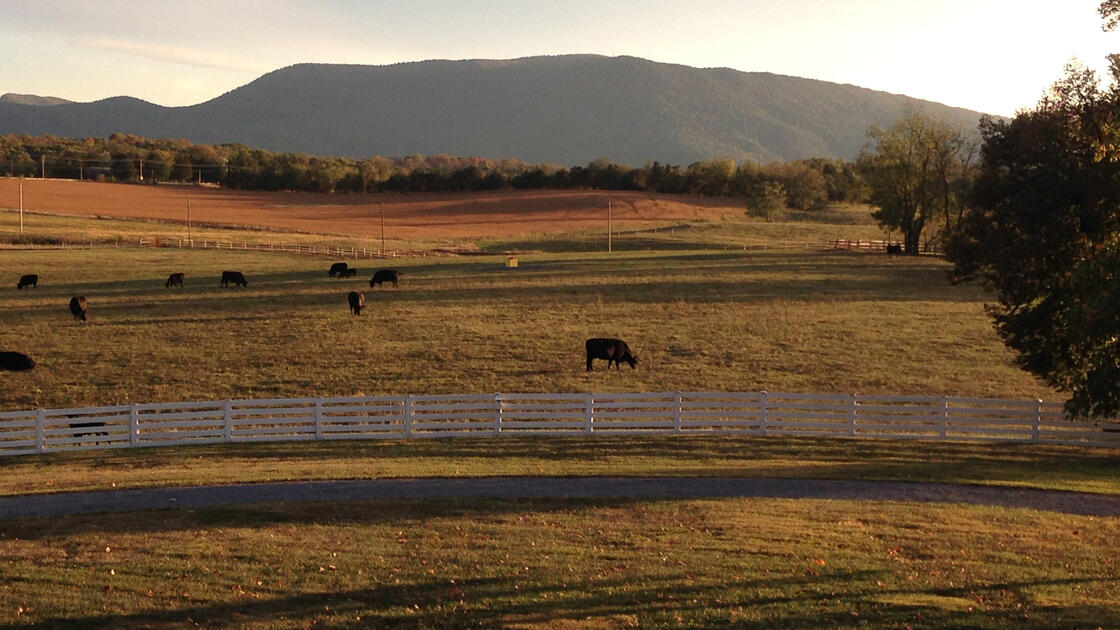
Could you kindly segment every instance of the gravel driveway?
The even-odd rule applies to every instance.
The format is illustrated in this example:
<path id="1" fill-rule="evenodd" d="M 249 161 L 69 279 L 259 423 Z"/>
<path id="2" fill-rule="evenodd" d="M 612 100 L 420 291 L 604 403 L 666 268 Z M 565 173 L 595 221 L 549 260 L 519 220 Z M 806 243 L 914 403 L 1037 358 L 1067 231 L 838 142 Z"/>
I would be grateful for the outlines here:
<path id="1" fill-rule="evenodd" d="M 1026 508 L 1074 514 L 1113 517 L 1120 517 L 1120 496 L 1050 490 L 930 483 L 802 479 L 709 477 L 486 477 L 482 478 L 440 478 L 289 482 L 105 491 L 95 491 L 0 497 L 0 519 L 8 519 L 156 509 L 182 509 L 234 504 L 385 499 L 516 498 L 696 498 L 733 497 L 863 500 L 878 501 L 950 503 Z"/>

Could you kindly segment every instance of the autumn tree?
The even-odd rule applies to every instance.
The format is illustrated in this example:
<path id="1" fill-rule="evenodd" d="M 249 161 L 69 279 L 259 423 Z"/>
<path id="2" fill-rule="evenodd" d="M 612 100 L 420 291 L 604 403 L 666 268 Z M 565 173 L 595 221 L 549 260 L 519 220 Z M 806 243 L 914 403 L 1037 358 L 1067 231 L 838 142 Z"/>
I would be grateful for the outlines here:
<path id="1" fill-rule="evenodd" d="M 875 146 L 861 153 L 858 164 L 869 190 L 869 202 L 879 208 L 871 214 L 885 227 L 902 231 L 906 254 L 919 254 L 923 230 L 940 217 L 949 220 L 959 216 L 965 200 L 968 186 L 961 183 L 969 177 L 967 156 L 971 153 L 968 140 L 962 130 L 919 112 L 910 112 L 899 119 L 889 130 L 872 127 L 868 134 Z"/>
<path id="2" fill-rule="evenodd" d="M 1035 108 L 1018 113 L 1012 121 L 985 119 L 981 127 L 983 141 L 973 209 L 966 214 L 947 251 L 956 279 L 978 278 L 995 292 L 998 302 L 988 309 L 1000 337 L 1016 352 L 1018 364 L 1070 395 L 1065 408 L 1073 416 L 1112 416 L 1120 412 L 1120 94 L 1115 87 L 1103 91 L 1093 70 L 1072 65 Z"/>
<path id="3" fill-rule="evenodd" d="M 828 187 L 823 173 L 804 161 L 794 161 L 783 163 L 772 163 L 763 168 L 763 172 L 768 179 L 781 185 L 786 192 L 785 206 L 799 210 L 818 210 L 824 208 L 828 201 Z"/>
<path id="4" fill-rule="evenodd" d="M 760 181 L 755 184 L 747 191 L 746 201 L 750 214 L 773 221 L 782 217 L 786 209 L 787 192 L 781 183 L 773 181 Z"/>
<path id="5" fill-rule="evenodd" d="M 693 194 L 720 196 L 727 194 L 729 185 L 732 181 L 736 171 L 736 164 L 730 159 L 718 159 L 693 163 L 687 167 L 686 174 L 688 181 L 688 191 Z"/>

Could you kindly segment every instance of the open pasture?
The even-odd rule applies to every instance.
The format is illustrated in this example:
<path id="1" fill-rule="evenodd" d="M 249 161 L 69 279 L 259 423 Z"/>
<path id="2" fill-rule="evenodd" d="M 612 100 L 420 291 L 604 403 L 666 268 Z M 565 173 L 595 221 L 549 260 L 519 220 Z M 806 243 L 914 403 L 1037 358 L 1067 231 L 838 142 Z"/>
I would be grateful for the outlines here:
<path id="1" fill-rule="evenodd" d="M 39 364 L 31 373 L 4 373 L 4 409 L 260 397 L 432 393 L 721 390 L 886 393 L 1057 399 L 1055 394 L 1015 367 L 983 313 L 984 294 L 976 287 L 951 287 L 943 277 L 945 263 L 931 258 L 891 260 L 884 256 L 787 250 L 709 251 L 686 250 L 524 255 L 519 268 L 506 269 L 500 257 L 418 258 L 392 261 L 402 273 L 400 288 L 369 288 L 372 263 L 356 262 L 360 275 L 342 280 L 326 276 L 331 260 L 260 253 L 121 248 L 65 251 L 23 250 L 0 252 L 4 298 L 0 303 L 0 346 L 32 355 Z M 636 369 L 584 371 L 583 341 L 591 336 L 627 339 L 640 360 Z M 71 295 L 89 297 L 89 323 L 73 322 L 65 306 Z M 349 314 L 345 294 L 354 289 L 365 291 L 367 308 L 359 318 Z M 225 269 L 244 271 L 248 288 L 221 288 L 218 280 Z M 39 273 L 40 288 L 15 290 L 20 273 Z M 164 289 L 167 273 L 186 272 L 183 289 Z"/>

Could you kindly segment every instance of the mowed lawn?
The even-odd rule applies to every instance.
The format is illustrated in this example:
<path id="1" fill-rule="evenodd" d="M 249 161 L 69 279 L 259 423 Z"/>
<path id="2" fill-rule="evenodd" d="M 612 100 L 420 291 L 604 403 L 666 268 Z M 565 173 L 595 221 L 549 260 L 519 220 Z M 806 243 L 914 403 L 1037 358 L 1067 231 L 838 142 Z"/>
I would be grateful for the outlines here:
<path id="1" fill-rule="evenodd" d="M 792 250 L 677 250 L 521 255 L 518 269 L 506 269 L 504 257 L 434 257 L 391 260 L 402 273 L 400 287 L 368 288 L 368 280 L 378 263 L 358 261 L 359 277 L 342 280 L 326 277 L 330 259 L 261 253 L 112 248 L 84 250 L 0 251 L 0 348 L 28 353 L 39 363 L 30 373 L 3 373 L 3 409 L 75 407 L 122 403 L 286 396 L 434 393 L 718 390 L 927 394 L 1059 399 L 1053 392 L 1016 367 L 982 311 L 986 296 L 975 286 L 952 286 L 944 279 L 945 263 L 935 258 L 889 259 L 884 255 Z M 639 357 L 638 369 L 584 371 L 583 341 L 594 336 L 623 337 Z M 89 298 L 89 322 L 74 322 L 67 310 L 69 297 L 78 293 Z M 218 280 L 223 269 L 243 270 L 250 282 L 248 288 L 221 288 Z M 345 294 L 354 288 L 366 292 L 367 310 L 358 318 L 349 313 Z M 14 289 L 21 273 L 38 273 L 39 289 Z M 184 289 L 164 289 L 167 273 L 186 272 Z"/>
<path id="2" fill-rule="evenodd" d="M 1120 626 L 1119 519 L 1101 519 L 1019 509 L 818 500 L 744 499 L 704 500 L 452 500 L 246 506 L 0 523 L 0 623 L 6 627 L 65 628 L 171 628 L 206 627 L 269 628 L 698 628 L 1114 628 Z"/>

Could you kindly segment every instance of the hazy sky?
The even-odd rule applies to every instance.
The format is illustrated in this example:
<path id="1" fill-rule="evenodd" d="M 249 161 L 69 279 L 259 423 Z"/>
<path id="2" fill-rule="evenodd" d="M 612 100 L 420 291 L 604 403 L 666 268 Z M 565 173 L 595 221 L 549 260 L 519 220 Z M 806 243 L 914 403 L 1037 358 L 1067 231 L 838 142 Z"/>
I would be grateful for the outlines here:
<path id="1" fill-rule="evenodd" d="M 266 72 L 300 62 L 382 64 L 429 59 L 507 58 L 574 53 L 628 55 L 698 67 L 728 67 L 745 71 L 764 71 L 852 84 L 1006 116 L 1034 103 L 1072 57 L 1099 69 L 1108 52 L 1120 52 L 1120 33 L 1102 33 L 1096 10 L 1099 0 L 705 0 L 567 0 L 563 2 L 524 0 L 243 0 L 97 0 L 0 0 L 0 92 L 28 93 L 87 101 L 125 94 L 168 106 L 197 104 L 249 82 Z"/>

